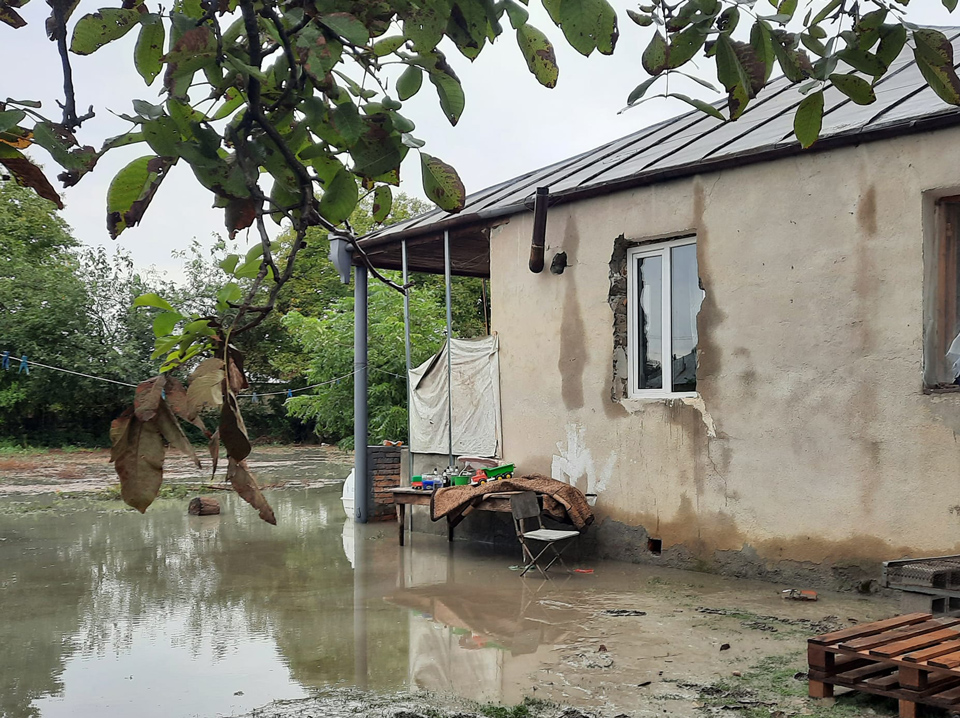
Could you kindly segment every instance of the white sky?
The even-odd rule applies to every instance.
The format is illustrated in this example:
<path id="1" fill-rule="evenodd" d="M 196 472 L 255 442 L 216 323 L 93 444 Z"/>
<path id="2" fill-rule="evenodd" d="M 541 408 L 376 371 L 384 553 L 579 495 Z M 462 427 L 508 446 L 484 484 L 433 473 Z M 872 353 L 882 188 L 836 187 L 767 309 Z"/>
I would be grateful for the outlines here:
<path id="1" fill-rule="evenodd" d="M 537 0 L 530 2 L 531 22 L 549 35 L 557 49 L 560 79 L 553 91 L 540 86 L 528 72 L 505 16 L 505 33 L 472 64 L 451 47 L 443 47 L 466 89 L 466 109 L 457 127 L 451 127 L 441 114 L 433 86 L 426 82 L 418 95 L 406 103 L 402 112 L 417 123 L 415 135 L 427 141 L 426 151 L 457 167 L 469 193 L 589 149 L 686 110 L 687 106 L 675 100 L 655 100 L 618 116 L 628 93 L 645 78 L 639 59 L 653 29 L 636 27 L 623 11 L 637 2 L 612 0 L 620 19 L 621 36 L 615 55 L 583 57 L 565 45 L 561 32 L 550 21 Z M 214 233 L 223 233 L 222 210 L 212 209 L 212 195 L 197 183 L 187 166 L 176 166 L 163 184 L 139 227 L 126 230 L 115 243 L 105 232 L 105 193 L 114 174 L 129 161 L 150 151 L 142 144 L 111 152 L 77 186 L 62 192 L 66 206 L 63 214 L 79 240 L 88 245 L 123 246 L 141 267 L 153 265 L 175 277 L 180 277 L 180 261 L 171 258 L 171 250 L 185 249 L 193 238 L 208 243 Z M 158 102 L 162 76 L 147 88 L 132 65 L 136 30 L 88 57 L 72 56 L 79 112 L 92 104 L 98 114 L 77 133 L 81 143 L 99 147 L 104 139 L 127 131 L 130 125 L 108 111 L 132 114 L 132 98 Z M 40 0 L 34 0 L 20 10 L 30 24 L 19 31 L 0 25 L 0 67 L 5 67 L 3 97 L 42 100 L 44 114 L 56 120 L 61 114 L 54 100 L 60 96 L 60 68 L 55 46 L 44 38 L 43 22 L 49 7 Z M 919 24 L 958 25 L 937 0 L 913 0 L 909 19 Z M 402 169 L 402 191 L 422 197 L 417 153 L 411 151 Z M 693 83 L 674 89 L 710 99 Z M 57 187 L 53 162 L 38 152 L 34 156 L 48 164 L 48 175 Z M 84 1 L 73 17 L 95 10 L 100 4 Z"/>

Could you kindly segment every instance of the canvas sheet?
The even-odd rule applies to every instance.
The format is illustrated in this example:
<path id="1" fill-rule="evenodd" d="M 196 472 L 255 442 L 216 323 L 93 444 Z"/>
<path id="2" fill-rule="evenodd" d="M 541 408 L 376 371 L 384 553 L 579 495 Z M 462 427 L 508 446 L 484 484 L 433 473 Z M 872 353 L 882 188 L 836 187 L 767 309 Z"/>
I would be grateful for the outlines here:
<path id="1" fill-rule="evenodd" d="M 498 337 L 493 336 L 469 340 L 454 339 L 452 343 L 452 380 L 453 450 L 454 455 L 501 457 L 502 435 L 498 347 Z M 412 452 L 448 454 L 447 348 L 446 344 L 438 354 L 411 371 L 410 447 Z"/>

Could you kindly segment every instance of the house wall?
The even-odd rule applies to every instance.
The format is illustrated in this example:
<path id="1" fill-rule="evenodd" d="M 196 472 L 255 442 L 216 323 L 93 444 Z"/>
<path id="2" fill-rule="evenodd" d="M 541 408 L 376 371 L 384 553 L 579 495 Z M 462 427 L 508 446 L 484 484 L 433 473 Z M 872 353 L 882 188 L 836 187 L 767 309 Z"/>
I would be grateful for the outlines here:
<path id="1" fill-rule="evenodd" d="M 931 224 L 931 190 L 960 187 L 960 169 L 950 148 L 960 143 L 960 130 L 946 130 L 748 166 L 558 206 L 548 216 L 546 263 L 563 250 L 570 265 L 562 275 L 527 270 L 533 213 L 514 218 L 494 231 L 490 242 L 494 329 L 499 333 L 505 457 L 523 472 L 542 472 L 596 493 L 598 522 L 589 534 L 601 556 L 664 563 L 815 584 L 853 585 L 878 574 L 879 561 L 907 556 L 960 552 L 960 396 L 922 393 L 923 269 L 924 223 Z M 614 400 L 614 314 L 610 305 L 610 263 L 617 237 L 633 240 L 677 235 L 696 231 L 699 269 L 706 295 L 699 316 L 698 400 Z M 655 559 L 647 549 L 647 537 L 662 538 L 663 555 Z"/>

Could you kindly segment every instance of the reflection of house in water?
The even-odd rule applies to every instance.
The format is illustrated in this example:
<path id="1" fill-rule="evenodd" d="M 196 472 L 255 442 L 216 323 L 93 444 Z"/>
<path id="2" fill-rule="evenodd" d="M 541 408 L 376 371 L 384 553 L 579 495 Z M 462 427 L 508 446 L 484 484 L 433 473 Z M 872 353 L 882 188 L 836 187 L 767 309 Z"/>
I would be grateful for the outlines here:
<path id="1" fill-rule="evenodd" d="M 545 587 L 541 582 L 505 581 L 495 586 L 473 583 L 463 565 L 465 556 L 457 556 L 464 582 L 455 581 L 453 562 L 438 562 L 435 554 L 412 552 L 407 556 L 399 591 L 386 597 L 387 602 L 410 609 L 409 632 L 409 677 L 411 689 L 452 692 L 473 700 L 518 703 L 529 690 L 528 674 L 535 671 L 541 660 L 539 653 L 550 650 L 565 638 L 570 622 L 582 616 L 582 612 L 544 599 L 536 590 Z"/>

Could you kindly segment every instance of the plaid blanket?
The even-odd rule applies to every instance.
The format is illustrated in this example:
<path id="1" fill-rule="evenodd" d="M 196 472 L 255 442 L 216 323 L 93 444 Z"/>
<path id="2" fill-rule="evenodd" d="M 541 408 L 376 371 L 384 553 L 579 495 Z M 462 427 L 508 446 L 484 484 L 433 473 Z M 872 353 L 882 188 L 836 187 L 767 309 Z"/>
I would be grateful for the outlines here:
<path id="1" fill-rule="evenodd" d="M 431 495 L 431 517 L 434 522 L 451 514 L 457 514 L 477 498 L 486 494 L 516 491 L 534 491 L 543 496 L 543 508 L 545 514 L 558 521 L 571 524 L 580 531 L 584 531 L 594 520 L 594 515 L 583 493 L 574 486 L 537 474 L 512 479 L 489 482 L 478 486 L 452 486 L 439 489 Z"/>

